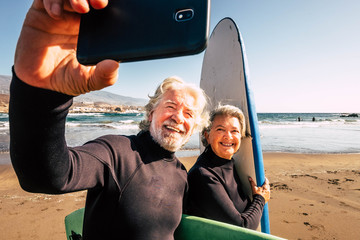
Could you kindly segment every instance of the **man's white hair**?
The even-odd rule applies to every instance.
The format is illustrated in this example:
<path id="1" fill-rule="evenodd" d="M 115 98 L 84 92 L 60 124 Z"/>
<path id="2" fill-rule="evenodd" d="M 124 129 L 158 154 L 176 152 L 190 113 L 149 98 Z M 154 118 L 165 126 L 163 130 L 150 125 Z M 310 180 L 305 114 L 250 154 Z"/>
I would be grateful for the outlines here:
<path id="1" fill-rule="evenodd" d="M 150 100 L 145 107 L 145 119 L 140 122 L 139 128 L 146 131 L 150 129 L 150 124 L 149 117 L 151 112 L 156 108 L 163 96 L 166 91 L 171 90 L 175 90 L 184 91 L 190 93 L 194 97 L 195 101 L 194 106 L 191 107 L 194 109 L 195 117 L 195 123 L 194 132 L 199 131 L 208 123 L 208 113 L 206 110 L 207 101 L 207 97 L 204 91 L 199 87 L 193 84 L 184 82 L 181 78 L 174 76 L 165 79 L 158 87 L 155 92 L 154 96 L 149 96 Z"/>

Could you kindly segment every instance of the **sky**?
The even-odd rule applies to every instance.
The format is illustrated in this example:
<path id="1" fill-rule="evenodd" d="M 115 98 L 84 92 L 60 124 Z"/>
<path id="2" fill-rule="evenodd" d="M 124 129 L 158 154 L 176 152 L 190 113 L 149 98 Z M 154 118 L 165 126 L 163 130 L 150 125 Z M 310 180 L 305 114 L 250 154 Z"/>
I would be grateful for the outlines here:
<path id="1" fill-rule="evenodd" d="M 355 0 L 211 0 L 210 32 L 223 17 L 230 17 L 235 21 L 244 40 L 250 72 L 250 80 L 254 96 L 257 112 L 336 112 L 345 113 L 360 112 L 360 1 Z M 158 84 L 167 77 L 175 75 L 182 77 L 186 81 L 199 85 L 200 81 L 203 53 L 191 56 L 120 64 L 119 79 L 115 85 L 104 90 L 126 96 L 145 98 L 153 93 Z M 16 44 L 25 15 L 32 2 L 28 0 L 20 1 L 6 1 L 5 7 L 0 8 L 0 75 L 11 75 L 11 70 Z"/>

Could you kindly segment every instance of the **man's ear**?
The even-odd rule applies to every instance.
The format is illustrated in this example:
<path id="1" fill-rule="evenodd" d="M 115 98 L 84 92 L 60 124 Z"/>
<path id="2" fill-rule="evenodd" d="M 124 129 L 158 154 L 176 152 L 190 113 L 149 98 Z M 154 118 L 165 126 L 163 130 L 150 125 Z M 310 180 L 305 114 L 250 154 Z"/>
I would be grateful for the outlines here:
<path id="1" fill-rule="evenodd" d="M 148 120 L 150 123 L 152 120 L 153 110 L 149 113 Z"/>

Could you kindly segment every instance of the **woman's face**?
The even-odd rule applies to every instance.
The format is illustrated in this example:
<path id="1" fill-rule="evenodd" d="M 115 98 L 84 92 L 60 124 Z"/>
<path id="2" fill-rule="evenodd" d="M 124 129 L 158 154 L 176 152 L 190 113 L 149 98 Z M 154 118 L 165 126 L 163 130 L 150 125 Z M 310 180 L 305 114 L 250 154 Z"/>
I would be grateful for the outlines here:
<path id="1" fill-rule="evenodd" d="M 205 137 L 208 143 L 211 147 L 215 154 L 222 158 L 230 160 L 232 157 L 238 150 L 240 146 L 241 140 L 240 122 L 236 117 L 219 115 L 214 118 L 212 126 L 210 132 L 205 132 Z"/>

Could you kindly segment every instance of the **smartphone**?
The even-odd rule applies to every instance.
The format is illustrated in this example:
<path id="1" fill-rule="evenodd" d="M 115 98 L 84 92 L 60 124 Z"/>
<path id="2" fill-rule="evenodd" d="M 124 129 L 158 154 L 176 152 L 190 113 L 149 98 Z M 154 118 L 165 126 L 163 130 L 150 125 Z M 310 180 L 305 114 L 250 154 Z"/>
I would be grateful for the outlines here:
<path id="1" fill-rule="evenodd" d="M 104 9 L 98 10 L 91 9 L 90 12 L 81 16 L 80 26 L 77 47 L 77 58 L 80 63 L 86 65 L 93 65 L 105 59 L 111 59 L 122 62 L 126 62 L 146 60 L 180 56 L 196 54 L 202 52 L 206 47 L 209 31 L 210 0 L 109 0 L 108 6 Z"/>

